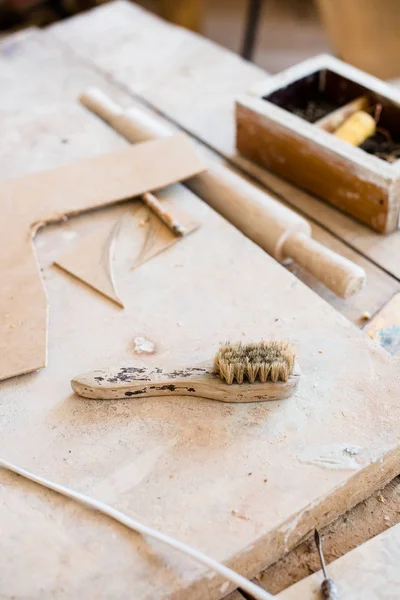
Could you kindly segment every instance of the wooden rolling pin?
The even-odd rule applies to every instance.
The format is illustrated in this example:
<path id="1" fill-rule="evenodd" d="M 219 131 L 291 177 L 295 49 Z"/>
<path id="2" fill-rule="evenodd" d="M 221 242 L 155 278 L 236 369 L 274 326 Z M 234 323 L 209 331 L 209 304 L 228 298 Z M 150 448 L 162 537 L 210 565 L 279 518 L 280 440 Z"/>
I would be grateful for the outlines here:
<path id="1" fill-rule="evenodd" d="M 305 268 L 337 295 L 345 299 L 360 290 L 365 281 L 365 273 L 362 268 L 327 248 L 311 238 L 312 232 L 309 222 L 227 167 L 211 162 L 207 171 L 185 182 L 187 186 L 252 240 L 280 262 L 292 259 Z M 134 143 L 174 133 L 172 127 L 141 107 L 135 106 L 125 110 L 98 89 L 92 88 L 81 96 L 81 103 L 106 122 L 129 141 Z"/>

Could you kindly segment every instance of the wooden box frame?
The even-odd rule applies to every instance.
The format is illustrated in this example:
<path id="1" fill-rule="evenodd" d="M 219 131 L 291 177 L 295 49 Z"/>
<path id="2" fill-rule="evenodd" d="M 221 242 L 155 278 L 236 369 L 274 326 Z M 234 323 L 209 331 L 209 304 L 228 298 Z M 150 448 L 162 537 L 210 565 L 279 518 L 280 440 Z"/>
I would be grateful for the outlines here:
<path id="1" fill-rule="evenodd" d="M 284 92 L 290 86 L 301 80 L 328 72 L 347 80 L 344 86 L 351 86 L 354 97 L 366 93 L 370 94 L 397 118 L 400 126 L 400 93 L 389 85 L 331 56 L 321 55 L 305 61 L 255 86 L 249 93 L 238 98 L 236 104 L 236 123 L 237 149 L 242 155 L 324 199 L 378 231 L 384 233 L 392 232 L 398 227 L 400 208 L 400 160 L 391 164 L 343 141 L 324 130 L 266 99 L 276 92 Z"/>

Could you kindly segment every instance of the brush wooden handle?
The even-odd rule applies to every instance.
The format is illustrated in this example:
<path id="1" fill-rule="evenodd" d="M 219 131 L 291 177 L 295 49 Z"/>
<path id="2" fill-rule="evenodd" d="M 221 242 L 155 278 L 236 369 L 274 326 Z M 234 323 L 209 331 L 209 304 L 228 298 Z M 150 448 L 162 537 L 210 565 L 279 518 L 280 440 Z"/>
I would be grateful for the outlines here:
<path id="1" fill-rule="evenodd" d="M 161 396 L 191 396 L 226 402 L 238 403 L 268 401 L 285 399 L 294 393 L 300 380 L 300 370 L 296 363 L 292 374 L 286 382 L 280 381 L 276 382 L 268 381 L 264 383 L 259 382 L 228 385 L 213 373 L 212 366 L 188 367 L 172 371 L 165 371 L 161 368 L 149 369 L 142 367 L 119 367 L 97 370 L 77 376 L 70 382 L 74 392 L 83 397 L 91 399 L 113 400 L 118 399 L 137 399 Z"/>
<path id="2" fill-rule="evenodd" d="M 304 238 L 311 238 L 311 227 L 308 221 L 232 170 L 222 165 L 212 164 L 207 171 L 185 182 L 188 187 L 246 235 L 280 262 L 290 257 L 299 262 L 305 268 L 311 272 L 333 292 L 342 297 L 347 297 L 361 288 L 365 280 L 364 270 L 341 256 L 310 239 L 308 244 Z M 88 108 L 104 120 L 132 143 L 170 134 L 174 130 L 142 107 L 134 107 L 124 110 L 99 90 L 91 89 L 81 96 L 81 102 Z M 294 234 L 304 234 L 297 239 Z"/>

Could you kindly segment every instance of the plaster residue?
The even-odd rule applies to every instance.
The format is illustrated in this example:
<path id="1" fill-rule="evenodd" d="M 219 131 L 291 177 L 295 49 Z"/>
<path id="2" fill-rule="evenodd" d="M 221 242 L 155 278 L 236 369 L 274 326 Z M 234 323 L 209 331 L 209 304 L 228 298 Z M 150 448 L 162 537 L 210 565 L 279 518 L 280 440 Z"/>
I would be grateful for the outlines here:
<path id="1" fill-rule="evenodd" d="M 71 240 L 76 238 L 78 234 L 77 233 L 75 230 L 69 230 L 62 232 L 62 237 L 63 237 L 67 240 Z"/>
<path id="2" fill-rule="evenodd" d="M 382 451 L 365 448 L 349 443 L 336 443 L 328 445 L 313 446 L 303 449 L 297 456 L 299 463 L 316 466 L 327 469 L 345 469 L 343 470 L 359 469 L 372 461 L 376 461 L 381 457 Z"/>
<path id="3" fill-rule="evenodd" d="M 141 336 L 136 336 L 133 341 L 133 349 L 136 354 L 154 354 L 156 350 L 155 344 L 149 339 L 145 337 Z"/>
<path id="4" fill-rule="evenodd" d="M 92 495 L 112 504 L 117 502 L 123 494 L 131 491 L 134 487 L 139 485 L 143 480 L 150 476 L 160 460 L 168 450 L 168 446 L 159 445 L 147 450 L 123 464 L 110 475 L 95 485 L 90 491 Z"/>
<path id="5" fill-rule="evenodd" d="M 279 530 L 284 534 L 284 542 L 285 552 L 289 552 L 288 542 L 289 544 L 289 539 L 291 535 L 297 528 L 300 522 L 303 517 L 303 515 L 301 512 L 296 515 L 287 523 Z"/>
<path id="6" fill-rule="evenodd" d="M 226 593 L 228 589 L 230 584 L 228 583 L 230 582 L 226 582 L 222 584 L 220 588 L 220 592 L 224 594 L 225 593 Z"/>

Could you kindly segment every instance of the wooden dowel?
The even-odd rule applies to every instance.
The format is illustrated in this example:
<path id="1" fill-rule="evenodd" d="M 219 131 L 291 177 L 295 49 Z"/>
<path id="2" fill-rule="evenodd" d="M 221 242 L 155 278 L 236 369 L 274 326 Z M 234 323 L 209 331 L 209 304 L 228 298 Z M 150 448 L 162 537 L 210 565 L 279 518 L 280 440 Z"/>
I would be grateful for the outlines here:
<path id="1" fill-rule="evenodd" d="M 187 233 L 185 229 L 174 217 L 174 216 L 165 210 L 160 202 L 153 193 L 149 192 L 145 192 L 141 197 L 148 207 L 170 228 L 173 233 L 178 236 L 183 236 Z"/>

